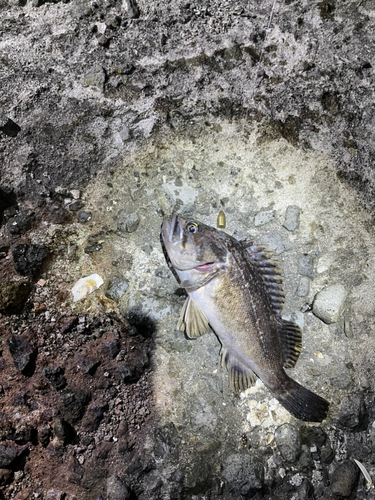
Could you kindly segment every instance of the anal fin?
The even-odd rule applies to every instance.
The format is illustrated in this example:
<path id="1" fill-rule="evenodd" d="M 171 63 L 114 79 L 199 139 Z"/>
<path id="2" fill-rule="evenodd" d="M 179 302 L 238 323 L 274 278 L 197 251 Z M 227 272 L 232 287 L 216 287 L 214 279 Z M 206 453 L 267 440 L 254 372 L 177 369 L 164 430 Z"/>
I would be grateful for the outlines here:
<path id="1" fill-rule="evenodd" d="M 302 333 L 299 327 L 295 324 L 289 321 L 283 320 L 282 321 L 278 328 L 280 346 L 281 350 L 282 362 L 284 368 L 293 368 L 295 365 L 298 359 L 302 349 Z"/>
<path id="2" fill-rule="evenodd" d="M 204 334 L 210 330 L 207 318 L 202 310 L 192 298 L 187 297 L 182 309 L 181 314 L 177 326 L 178 330 L 186 333 L 189 338 L 196 338 Z"/>
<path id="3" fill-rule="evenodd" d="M 229 373 L 229 380 L 231 389 L 236 393 L 238 393 L 254 385 L 256 381 L 257 377 L 253 371 L 236 358 L 236 356 L 228 349 L 223 346 L 221 352 L 221 366 L 226 367 Z"/>

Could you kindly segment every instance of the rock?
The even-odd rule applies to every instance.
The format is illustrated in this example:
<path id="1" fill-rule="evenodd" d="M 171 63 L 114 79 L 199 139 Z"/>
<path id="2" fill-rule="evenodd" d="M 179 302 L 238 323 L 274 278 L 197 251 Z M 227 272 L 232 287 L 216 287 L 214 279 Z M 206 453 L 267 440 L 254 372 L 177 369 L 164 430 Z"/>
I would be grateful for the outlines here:
<path id="1" fill-rule="evenodd" d="M 264 235 L 260 239 L 261 243 L 267 245 L 268 249 L 277 253 L 277 254 L 281 254 L 287 251 L 292 249 L 292 245 L 289 240 L 280 234 L 276 231 L 272 231 Z"/>
<path id="2" fill-rule="evenodd" d="M 93 292 L 102 286 L 104 282 L 102 278 L 96 273 L 80 279 L 74 284 L 74 285 L 71 291 L 73 295 L 74 302 L 84 299 L 87 295 Z"/>
<path id="3" fill-rule="evenodd" d="M 106 74 L 102 66 L 98 65 L 92 68 L 92 70 L 85 74 L 84 78 L 84 82 L 87 86 L 92 87 L 102 92 L 103 92 L 106 78 Z"/>
<path id="4" fill-rule="evenodd" d="M 76 432 L 73 426 L 72 426 L 62 418 L 56 418 L 54 424 L 53 431 L 55 435 L 58 439 L 64 443 L 64 445 L 73 443 L 76 438 Z"/>
<path id="5" fill-rule="evenodd" d="M 153 451 L 154 455 L 157 459 L 165 459 L 178 460 L 179 456 L 179 447 L 181 440 L 179 436 L 178 432 L 173 422 L 169 422 L 160 428 L 156 429 L 155 434 L 155 438 Z"/>
<path id="6" fill-rule="evenodd" d="M 367 410 L 364 403 L 363 396 L 361 393 L 356 393 L 354 394 L 350 394 L 345 397 L 341 404 L 338 419 L 340 425 L 344 427 L 353 431 L 361 429 L 365 426 L 368 416 Z"/>
<path id="7" fill-rule="evenodd" d="M 345 460 L 343 463 L 339 464 L 333 472 L 331 478 L 331 490 L 333 494 L 345 498 L 350 496 L 353 491 L 358 479 L 360 473 L 359 469 L 355 463 L 350 460 Z"/>
<path id="8" fill-rule="evenodd" d="M 41 270 L 43 264 L 47 257 L 48 257 L 49 251 L 47 247 L 43 245 L 34 245 L 20 244 L 14 246 L 12 250 L 12 254 L 17 272 L 23 275 L 33 276 L 34 278 L 37 277 Z"/>
<path id="9" fill-rule="evenodd" d="M 68 205 L 68 207 L 69 211 L 74 212 L 76 212 L 80 210 L 84 207 L 84 203 L 82 201 L 78 200 L 77 200 Z"/>
<path id="10" fill-rule="evenodd" d="M 44 447 L 46 447 L 50 441 L 52 433 L 51 432 L 50 428 L 46 426 L 47 427 L 42 427 L 38 428 L 37 438 L 39 443 Z"/>
<path id="11" fill-rule="evenodd" d="M 7 344 L 10 352 L 13 358 L 14 364 L 19 371 L 23 374 L 29 376 L 33 374 L 35 367 L 36 351 L 26 339 L 19 335 L 14 335 L 7 340 Z"/>
<path id="12" fill-rule="evenodd" d="M 297 290 L 297 296 L 300 297 L 305 297 L 309 295 L 310 289 L 310 280 L 308 277 L 302 276 L 300 279 L 299 284 Z"/>
<path id="13" fill-rule="evenodd" d="M 30 229 L 32 224 L 35 220 L 35 213 L 25 214 L 20 213 L 9 219 L 6 225 L 9 232 L 13 235 L 19 234 Z"/>
<path id="14" fill-rule="evenodd" d="M 108 411 L 109 406 L 106 403 L 102 404 L 94 404 L 89 407 L 85 415 L 84 419 L 82 423 L 82 428 L 87 432 L 95 432 L 98 428 L 104 416 L 104 412 Z"/>
<path id="15" fill-rule="evenodd" d="M 138 18 L 140 14 L 139 9 L 137 5 L 135 0 L 123 0 L 122 3 L 122 7 L 125 11 L 129 19 Z"/>
<path id="16" fill-rule="evenodd" d="M 299 226 L 300 208 L 297 206 L 292 205 L 287 207 L 285 218 L 283 225 L 288 231 L 292 231 L 296 230 Z"/>
<path id="17" fill-rule="evenodd" d="M 311 483 L 306 479 L 302 479 L 301 475 L 301 484 L 295 486 L 299 486 L 298 487 L 295 493 L 293 494 L 294 500 L 315 500 L 314 489 Z"/>
<path id="18" fill-rule="evenodd" d="M 127 214 L 123 211 L 119 211 L 118 218 L 117 226 L 118 230 L 124 233 L 130 233 L 135 232 L 139 225 L 140 221 L 138 214 L 134 213 Z"/>
<path id="19" fill-rule="evenodd" d="M 313 279 L 314 275 L 314 261 L 311 255 L 306 254 L 302 256 L 299 260 L 299 273 L 303 276 L 308 278 Z"/>
<path id="20" fill-rule="evenodd" d="M 346 295 L 345 288 L 339 284 L 335 284 L 325 288 L 316 294 L 313 304 L 313 314 L 327 324 L 335 323 L 339 317 Z"/>
<path id="21" fill-rule="evenodd" d="M 108 287 L 105 293 L 107 297 L 115 301 L 119 301 L 126 292 L 129 286 L 129 282 L 127 279 L 117 276 L 113 276 L 108 283 Z"/>
<path id="22" fill-rule="evenodd" d="M 62 326 L 60 331 L 62 335 L 64 335 L 68 333 L 77 325 L 78 321 L 78 317 L 74 316 L 75 317 L 71 317 L 65 320 Z"/>
<path id="23" fill-rule="evenodd" d="M 256 214 L 254 221 L 254 225 L 257 227 L 264 225 L 268 223 L 272 220 L 274 219 L 274 213 L 271 209 L 270 211 L 263 211 Z"/>
<path id="24" fill-rule="evenodd" d="M 12 466 L 17 457 L 19 457 L 24 451 L 28 449 L 28 445 L 19 446 L 13 441 L 8 440 L 0 442 L 0 468 L 4 468 L 8 469 L 13 467 Z"/>
<path id="25" fill-rule="evenodd" d="M 0 471 L 0 486 L 3 486 L 10 482 L 11 482 L 12 471 L 10 470 L 1 468 Z"/>
<path id="26" fill-rule="evenodd" d="M 80 210 L 77 214 L 77 220 L 81 223 L 85 223 L 89 221 L 92 217 L 92 216 L 91 212 L 81 211 Z"/>
<path id="27" fill-rule="evenodd" d="M 264 480 L 264 471 L 263 466 L 256 464 L 257 465 L 250 464 L 250 456 L 245 454 L 233 454 L 228 457 L 223 464 L 222 477 L 227 481 L 230 490 L 239 493 L 244 496 L 249 498 L 258 492 L 263 488 Z"/>
<path id="28" fill-rule="evenodd" d="M 115 476 L 107 477 L 107 500 L 128 500 L 130 497 L 130 493 L 128 488 L 119 478 Z"/>
<path id="29" fill-rule="evenodd" d="M 65 496 L 65 493 L 55 489 L 51 489 L 53 490 L 48 490 L 46 496 L 46 500 L 64 500 Z"/>
<path id="30" fill-rule="evenodd" d="M 76 356 L 77 361 L 78 365 L 82 370 L 91 375 L 95 375 L 94 374 L 97 368 L 100 364 L 99 360 L 86 355 L 85 353 L 78 353 Z"/>
<path id="31" fill-rule="evenodd" d="M 44 376 L 48 379 L 51 384 L 56 390 L 60 390 L 64 388 L 65 387 L 67 383 L 66 379 L 64 375 L 64 370 L 62 367 L 58 366 L 50 366 L 52 367 L 47 367 L 43 369 Z"/>
<path id="32" fill-rule="evenodd" d="M 69 390 L 70 389 L 65 389 L 61 392 L 60 397 L 61 401 L 64 405 L 63 416 L 69 423 L 73 424 L 81 419 L 85 411 L 86 406 L 90 400 L 90 396 L 81 389 Z"/>
<path id="33" fill-rule="evenodd" d="M 289 463 L 295 463 L 300 455 L 301 451 L 301 446 L 300 437 L 297 429 L 293 425 L 286 423 L 276 429 L 275 436 L 275 441 L 280 452 L 284 460 Z"/>
<path id="34" fill-rule="evenodd" d="M 12 137 L 16 137 L 20 131 L 21 127 L 8 117 L 0 113 L 0 131 L 1 131 L 6 135 Z"/>
<path id="35" fill-rule="evenodd" d="M 104 344 L 103 343 L 102 350 L 103 354 L 108 357 L 108 358 L 113 359 L 119 354 L 121 347 L 120 343 L 118 339 L 114 339 L 109 342 Z"/>
<path id="36" fill-rule="evenodd" d="M 103 246 L 100 244 L 96 244 L 94 245 L 86 246 L 84 250 L 86 254 L 94 253 L 102 250 Z"/>
<path id="37" fill-rule="evenodd" d="M 0 282 L 0 311 L 9 314 L 15 314 L 20 312 L 23 308 L 28 298 L 32 288 L 30 283 L 26 282 L 18 281 L 16 282 Z"/>

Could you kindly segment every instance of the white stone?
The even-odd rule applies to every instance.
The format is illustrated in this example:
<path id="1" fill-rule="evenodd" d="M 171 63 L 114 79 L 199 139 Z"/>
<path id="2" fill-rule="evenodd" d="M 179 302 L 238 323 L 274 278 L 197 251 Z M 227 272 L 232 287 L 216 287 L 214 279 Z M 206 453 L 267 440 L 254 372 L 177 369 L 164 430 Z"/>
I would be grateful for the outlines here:
<path id="1" fill-rule="evenodd" d="M 72 289 L 73 298 L 74 302 L 75 302 L 84 298 L 89 294 L 98 289 L 104 282 L 102 278 L 97 274 L 92 274 L 92 275 L 82 278 L 76 282 Z"/>
<path id="2" fill-rule="evenodd" d="M 340 284 L 335 284 L 325 288 L 316 294 L 313 305 L 313 314 L 327 324 L 337 322 L 339 316 L 346 296 L 345 288 Z"/>

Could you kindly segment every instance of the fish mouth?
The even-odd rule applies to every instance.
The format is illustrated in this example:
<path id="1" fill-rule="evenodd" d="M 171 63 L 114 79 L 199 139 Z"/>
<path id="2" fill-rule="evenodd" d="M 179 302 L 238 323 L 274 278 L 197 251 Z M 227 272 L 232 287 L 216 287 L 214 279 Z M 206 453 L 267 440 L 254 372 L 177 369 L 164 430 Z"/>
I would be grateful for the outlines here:
<path id="1" fill-rule="evenodd" d="M 207 262 L 191 268 L 196 270 L 199 272 L 206 272 L 211 271 L 214 265 L 217 264 L 215 261 L 210 261 L 212 262 Z"/>

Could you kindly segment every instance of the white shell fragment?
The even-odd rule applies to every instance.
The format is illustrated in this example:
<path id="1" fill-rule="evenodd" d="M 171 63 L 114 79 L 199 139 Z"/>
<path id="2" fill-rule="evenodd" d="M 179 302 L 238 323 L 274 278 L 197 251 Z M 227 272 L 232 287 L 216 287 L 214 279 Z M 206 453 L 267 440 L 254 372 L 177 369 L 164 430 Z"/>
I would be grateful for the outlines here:
<path id="1" fill-rule="evenodd" d="M 104 282 L 102 278 L 97 274 L 92 274 L 92 275 L 79 279 L 75 284 L 72 289 L 73 298 L 74 302 L 76 302 L 84 298 L 89 294 L 98 289 Z"/>
<path id="2" fill-rule="evenodd" d="M 374 486 L 371 477 L 369 473 L 362 463 L 357 460 L 353 458 L 352 459 L 357 465 L 361 471 L 366 480 L 366 486 L 368 490 L 374 488 Z"/>

